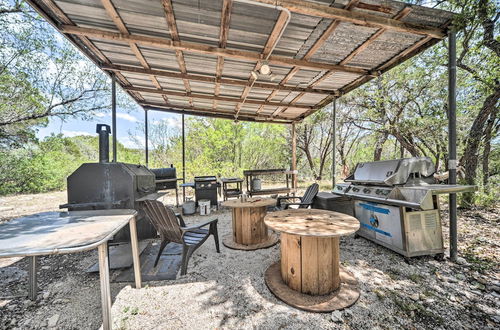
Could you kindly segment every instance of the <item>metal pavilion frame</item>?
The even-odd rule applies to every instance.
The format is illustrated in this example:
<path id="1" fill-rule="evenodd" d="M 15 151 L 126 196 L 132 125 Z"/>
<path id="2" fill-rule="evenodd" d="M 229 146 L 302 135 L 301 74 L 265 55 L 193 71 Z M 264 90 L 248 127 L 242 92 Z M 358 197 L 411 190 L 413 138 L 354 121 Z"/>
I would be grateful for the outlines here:
<path id="1" fill-rule="evenodd" d="M 361 8 L 380 12 L 384 10 L 382 6 L 369 5 L 356 0 L 349 0 L 342 9 L 300 0 L 224 0 L 220 31 L 219 48 L 209 47 L 199 43 L 184 42 L 180 40 L 173 13 L 171 0 L 162 0 L 172 41 L 159 38 L 131 35 L 111 0 L 100 0 L 107 13 L 117 27 L 120 33 L 113 33 L 108 31 L 77 27 L 53 0 L 27 0 L 45 19 L 64 35 L 92 61 L 112 77 L 112 105 L 113 161 L 117 161 L 116 146 L 116 85 L 117 79 L 126 92 L 139 102 L 145 112 L 145 162 L 149 164 L 148 129 L 148 111 L 158 111 L 182 114 L 182 139 L 183 179 L 185 182 L 185 114 L 192 115 L 274 123 L 290 124 L 292 129 L 292 170 L 296 170 L 296 123 L 316 111 L 330 104 L 332 105 L 333 126 L 335 132 L 336 99 L 438 42 L 447 36 L 449 41 L 448 73 L 449 77 L 448 99 L 449 183 L 456 185 L 456 32 L 447 23 L 439 28 L 406 23 L 400 20 L 412 12 L 412 6 L 407 6 L 390 19 L 350 10 L 356 8 Z M 274 43 L 286 26 L 286 15 L 279 15 L 262 54 L 226 49 L 232 1 L 252 2 L 257 5 L 279 6 L 295 13 L 331 19 L 331 24 L 309 49 L 304 57 L 300 60 L 271 55 Z M 334 32 L 341 22 L 349 22 L 354 24 L 378 29 L 373 35 L 355 49 L 337 65 L 314 62 L 311 57 L 327 40 Z M 370 71 L 347 65 L 354 58 L 387 31 L 406 32 L 423 36 L 423 38 L 375 69 Z M 222 78 L 222 69 L 225 56 L 256 61 L 256 70 L 265 57 L 271 63 L 293 67 L 279 84 L 260 83 L 250 77 L 247 81 Z M 229 98 L 219 96 L 220 84 L 231 84 L 245 87 L 240 99 L 230 99 L 237 104 L 235 114 L 224 112 L 215 113 L 206 109 L 198 109 L 193 106 L 193 98 L 206 97 L 191 92 L 190 81 L 202 81 L 215 83 L 215 91 L 212 97 L 214 111 L 217 106 L 217 101 L 228 101 Z M 142 68 L 120 66 L 112 64 L 106 57 L 91 41 L 90 37 L 117 41 L 127 43 L 141 64 Z M 147 45 L 175 51 L 181 73 L 169 73 L 165 71 L 152 69 L 137 45 Z M 217 56 L 217 66 L 214 78 L 189 74 L 186 69 L 183 54 L 184 50 Z M 273 90 L 265 101 L 253 102 L 260 106 L 255 117 L 240 114 L 241 105 L 246 102 L 249 91 L 254 85 Z M 337 90 L 325 90 L 314 87 L 335 72 L 353 72 L 359 74 L 359 78 Z M 284 84 L 303 68 L 313 68 L 326 70 L 325 74 L 305 88 L 293 87 Z M 454 262 L 457 257 L 457 231 L 456 194 L 450 194 L 449 200 L 450 214 L 450 257 Z M 149 77 L 158 90 L 134 87 L 123 83 L 128 81 L 121 72 L 136 72 Z M 176 93 L 162 89 L 157 77 L 169 77 L 183 80 L 186 93 Z M 296 103 L 308 92 L 327 95 L 321 102 L 309 108 Z M 287 90 L 300 93 L 286 105 L 271 101 L 279 90 Z M 307 110 L 302 115 L 294 119 L 283 119 L 280 115 L 289 107 L 301 107 Z M 165 104 L 158 104 L 142 101 L 141 92 L 156 93 L 163 97 Z M 168 95 L 188 98 L 191 107 L 169 106 Z M 265 105 L 279 105 L 278 109 L 266 118 L 259 117 L 259 113 Z M 335 185 L 335 135 L 334 133 L 332 172 Z M 59 23 L 42 8 L 40 3 L 57 17 Z M 293 176 L 293 187 L 296 187 L 297 175 Z"/>

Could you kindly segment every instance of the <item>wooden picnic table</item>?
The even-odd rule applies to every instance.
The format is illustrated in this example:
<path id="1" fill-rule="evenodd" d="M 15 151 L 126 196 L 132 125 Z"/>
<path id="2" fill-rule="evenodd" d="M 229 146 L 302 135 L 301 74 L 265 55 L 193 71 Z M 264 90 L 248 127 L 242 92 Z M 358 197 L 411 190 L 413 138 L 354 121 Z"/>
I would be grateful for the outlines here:
<path id="1" fill-rule="evenodd" d="M 0 224 L 0 258 L 17 257 L 29 257 L 29 298 L 36 301 L 37 291 L 37 256 L 60 254 L 66 254 L 84 251 L 96 248 L 98 249 L 103 325 L 103 329 L 107 330 L 112 328 L 110 283 L 109 280 L 109 265 L 107 243 L 120 229 L 129 223 L 130 229 L 131 243 L 134 268 L 135 284 L 136 288 L 141 288 L 141 278 L 137 234 L 135 217 L 137 213 L 136 210 L 120 209 L 104 210 L 38 213 Z"/>
<path id="2" fill-rule="evenodd" d="M 223 238 L 223 244 L 229 248 L 243 250 L 254 250 L 263 248 L 267 248 L 274 245 L 278 242 L 278 236 L 274 233 L 269 234 L 269 231 L 263 220 L 267 212 L 267 207 L 276 205 L 276 200 L 271 198 L 248 198 L 244 203 L 239 199 L 229 200 L 222 203 L 223 206 L 232 208 L 232 223 L 233 233 Z"/>
<path id="3" fill-rule="evenodd" d="M 270 228 L 281 233 L 281 261 L 270 266 L 265 273 L 265 281 L 269 288 L 278 298 L 291 305 L 308 311 L 319 312 L 326 312 L 344 308 L 353 304 L 360 297 L 356 279 L 352 275 L 340 267 L 339 237 L 353 233 L 359 229 L 359 221 L 354 217 L 341 213 L 331 211 L 314 209 L 290 209 L 267 214 L 264 220 L 265 224 Z"/>

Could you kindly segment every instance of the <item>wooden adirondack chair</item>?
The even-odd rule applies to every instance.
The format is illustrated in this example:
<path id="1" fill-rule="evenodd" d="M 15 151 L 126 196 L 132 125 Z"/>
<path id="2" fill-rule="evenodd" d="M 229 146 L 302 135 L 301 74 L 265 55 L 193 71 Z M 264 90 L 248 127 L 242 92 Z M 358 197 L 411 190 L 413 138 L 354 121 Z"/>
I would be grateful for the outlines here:
<path id="1" fill-rule="evenodd" d="M 319 184 L 315 183 L 308 187 L 306 191 L 302 197 L 297 196 L 293 197 L 279 197 L 277 200 L 277 209 L 287 209 L 294 205 L 299 207 L 297 208 L 309 208 L 311 205 L 319 190 Z M 300 200 L 300 202 L 290 202 L 289 200 L 294 200 Z M 286 200 L 289 202 L 284 202 Z"/>
<path id="2" fill-rule="evenodd" d="M 220 253 L 217 226 L 218 219 L 214 219 L 203 223 L 190 226 L 186 226 L 185 222 L 180 214 L 176 214 L 171 208 L 165 206 L 162 202 L 154 200 L 144 200 L 143 207 L 151 222 L 158 232 L 161 239 L 160 249 L 154 265 L 156 267 L 162 253 L 167 244 L 171 242 L 179 243 L 183 245 L 181 275 L 185 275 L 187 271 L 188 261 L 194 251 L 203 244 L 210 235 L 214 236 L 215 243 L 217 252 Z M 201 228 L 209 225 L 209 229 Z"/>

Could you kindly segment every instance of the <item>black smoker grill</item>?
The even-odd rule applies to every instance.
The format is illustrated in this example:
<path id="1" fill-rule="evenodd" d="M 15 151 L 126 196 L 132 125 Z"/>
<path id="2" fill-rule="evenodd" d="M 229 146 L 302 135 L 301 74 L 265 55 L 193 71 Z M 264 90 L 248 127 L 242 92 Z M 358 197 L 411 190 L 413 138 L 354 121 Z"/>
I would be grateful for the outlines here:
<path id="1" fill-rule="evenodd" d="M 155 175 L 148 169 L 141 165 L 109 162 L 109 137 L 110 129 L 109 125 L 97 124 L 97 131 L 99 138 L 99 163 L 84 163 L 67 178 L 67 189 L 68 203 L 60 206 L 60 208 L 68 208 L 69 211 L 78 210 L 123 209 L 134 209 L 138 211 L 137 222 L 137 227 L 139 239 L 152 238 L 157 237 L 157 232 L 140 208 L 140 199 L 155 199 L 159 196 L 156 192 Z M 125 227 L 114 236 L 113 242 L 130 242 L 129 227 Z"/>
<path id="2" fill-rule="evenodd" d="M 171 164 L 171 168 L 166 168 L 150 169 L 154 174 L 156 178 L 156 190 L 175 190 L 176 196 L 176 206 L 180 205 L 179 204 L 178 199 L 178 189 L 177 182 L 178 180 L 176 174 L 176 168 Z"/>
<path id="3" fill-rule="evenodd" d="M 210 200 L 212 205 L 216 206 L 218 209 L 218 196 L 217 196 L 219 184 L 215 176 L 199 176 L 194 178 L 195 188 L 195 195 L 196 205 L 198 205 L 199 200 L 206 199 Z"/>

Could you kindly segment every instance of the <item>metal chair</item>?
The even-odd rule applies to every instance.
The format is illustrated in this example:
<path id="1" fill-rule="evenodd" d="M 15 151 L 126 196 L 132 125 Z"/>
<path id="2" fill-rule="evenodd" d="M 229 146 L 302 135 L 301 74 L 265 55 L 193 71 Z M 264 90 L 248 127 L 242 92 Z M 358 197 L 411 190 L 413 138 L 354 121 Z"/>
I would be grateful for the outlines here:
<path id="1" fill-rule="evenodd" d="M 214 219 L 203 223 L 190 226 L 186 226 L 184 220 L 180 214 L 176 214 L 172 209 L 165 206 L 162 202 L 154 200 L 145 200 L 143 207 L 151 222 L 160 235 L 161 241 L 160 249 L 154 265 L 156 267 L 163 251 L 167 244 L 171 242 L 178 243 L 183 245 L 182 262 L 181 275 L 185 275 L 187 271 L 188 261 L 194 251 L 203 244 L 210 235 L 214 236 L 217 253 L 220 253 L 217 226 L 218 219 Z M 209 229 L 203 229 L 206 225 L 209 225 Z"/>
<path id="2" fill-rule="evenodd" d="M 277 202 L 277 209 L 287 209 L 291 206 L 298 206 L 298 208 L 307 208 L 311 207 L 313 200 L 319 192 L 319 186 L 316 182 L 308 187 L 306 191 L 302 197 L 297 196 L 285 197 L 278 197 Z M 301 202 L 289 202 L 283 203 L 284 200 L 292 200 L 295 199 L 299 199 Z"/>

